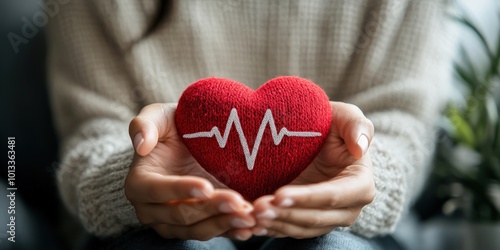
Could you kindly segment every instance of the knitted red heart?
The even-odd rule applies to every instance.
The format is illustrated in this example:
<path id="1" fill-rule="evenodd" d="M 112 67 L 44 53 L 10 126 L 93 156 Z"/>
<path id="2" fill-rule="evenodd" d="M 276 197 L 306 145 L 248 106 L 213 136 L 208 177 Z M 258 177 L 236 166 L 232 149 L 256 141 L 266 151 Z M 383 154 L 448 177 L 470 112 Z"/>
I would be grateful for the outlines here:
<path id="1" fill-rule="evenodd" d="M 308 80 L 297 77 L 285 76 L 270 80 L 255 91 L 233 80 L 213 77 L 199 80 L 188 87 L 181 96 L 176 110 L 175 119 L 178 132 L 191 154 L 205 170 L 226 185 L 242 194 L 245 199 L 252 201 L 263 195 L 270 194 L 280 187 L 291 182 L 308 166 L 319 152 L 327 138 L 330 129 L 331 117 L 331 108 L 328 97 L 321 88 Z"/>

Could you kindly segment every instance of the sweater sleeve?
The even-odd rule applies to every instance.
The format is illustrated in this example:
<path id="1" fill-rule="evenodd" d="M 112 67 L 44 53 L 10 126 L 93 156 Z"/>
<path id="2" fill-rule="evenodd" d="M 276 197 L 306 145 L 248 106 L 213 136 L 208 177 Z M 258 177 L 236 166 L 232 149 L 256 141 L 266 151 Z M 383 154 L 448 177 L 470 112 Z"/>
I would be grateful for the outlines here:
<path id="1" fill-rule="evenodd" d="M 85 229 L 96 235 L 103 236 L 117 235 L 131 226 L 139 225 L 133 208 L 125 197 L 123 189 L 124 181 L 133 157 L 133 149 L 128 134 L 128 123 L 136 114 L 139 108 L 145 104 L 134 93 L 134 79 L 128 74 L 129 70 L 123 57 L 126 46 L 144 31 L 150 19 L 146 13 L 154 8 L 146 8 L 136 1 L 123 1 L 121 6 L 115 6 L 109 1 L 97 2 L 76 0 L 60 6 L 60 11 L 50 22 L 48 29 L 48 42 L 49 46 L 48 67 L 52 104 L 61 141 L 61 160 L 57 173 L 58 187 L 63 201 L 72 213 L 79 218 Z M 113 12 L 113 8 L 124 8 L 137 9 L 146 14 L 131 15 L 126 17 L 115 16 L 108 21 L 100 20 L 96 10 Z M 126 31 L 120 24 L 119 18 L 132 19 Z M 97 9 L 96 4 L 104 5 Z M 131 10 L 125 13 L 138 13 Z"/>
<path id="2" fill-rule="evenodd" d="M 446 3 L 436 1 L 410 1 L 398 4 L 393 1 L 383 1 L 390 4 L 373 10 L 364 22 L 365 32 L 352 49 L 352 58 L 348 72 L 344 79 L 346 85 L 342 92 L 346 102 L 352 103 L 360 107 L 375 126 L 375 133 L 370 150 L 374 167 L 376 194 L 374 201 L 365 207 L 355 223 L 349 230 L 368 237 L 390 233 L 397 224 L 399 219 L 419 193 L 430 170 L 430 162 L 435 142 L 435 123 L 446 99 L 450 80 L 451 50 L 453 43 L 447 30 L 448 22 L 445 18 Z"/>

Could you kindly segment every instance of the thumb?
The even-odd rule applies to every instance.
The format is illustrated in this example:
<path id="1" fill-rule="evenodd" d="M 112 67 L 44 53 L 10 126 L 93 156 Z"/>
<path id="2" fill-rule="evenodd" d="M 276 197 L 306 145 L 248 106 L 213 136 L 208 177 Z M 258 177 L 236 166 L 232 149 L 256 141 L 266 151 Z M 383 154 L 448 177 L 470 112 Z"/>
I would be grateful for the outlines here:
<path id="1" fill-rule="evenodd" d="M 142 156 L 149 154 L 157 144 L 159 139 L 164 138 L 175 131 L 175 127 L 174 116 L 177 104 L 173 103 L 154 103 L 156 104 L 151 104 L 143 108 L 140 112 L 129 124 L 129 134 L 136 152 Z"/>
<path id="2" fill-rule="evenodd" d="M 357 106 L 350 104 L 339 102 L 331 102 L 332 108 L 334 112 L 333 120 L 340 136 L 344 141 L 349 152 L 354 158 L 358 159 L 364 156 L 368 149 L 374 134 L 374 128 L 373 124 L 369 119 L 365 117 L 362 111 Z"/>

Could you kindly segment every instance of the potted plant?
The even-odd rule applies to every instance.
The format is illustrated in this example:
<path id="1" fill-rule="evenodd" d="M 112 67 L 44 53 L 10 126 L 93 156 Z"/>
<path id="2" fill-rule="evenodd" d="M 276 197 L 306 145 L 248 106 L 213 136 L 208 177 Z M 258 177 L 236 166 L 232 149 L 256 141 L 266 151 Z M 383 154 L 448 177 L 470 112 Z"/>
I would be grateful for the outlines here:
<path id="1" fill-rule="evenodd" d="M 481 44 L 488 58 L 488 63 L 487 67 L 480 68 L 473 64 L 468 52 L 462 47 L 460 51 L 461 60 L 453 65 L 458 77 L 458 86 L 462 88 L 460 100 L 450 101 L 442 117 L 441 133 L 437 145 L 437 150 L 435 159 L 434 178 L 440 183 L 437 189 L 437 196 L 444 200 L 442 207 L 442 213 L 446 216 L 457 218 L 462 222 L 466 221 L 466 228 L 459 233 L 469 238 L 469 247 L 461 246 L 462 250 L 472 247 L 478 249 L 500 249 L 500 123 L 499 119 L 500 101 L 500 38 L 492 48 L 478 28 L 466 17 L 452 17 L 458 22 L 473 32 Z M 488 239 L 484 238 L 486 234 L 490 235 Z M 483 248 L 478 246 L 482 244 Z"/>

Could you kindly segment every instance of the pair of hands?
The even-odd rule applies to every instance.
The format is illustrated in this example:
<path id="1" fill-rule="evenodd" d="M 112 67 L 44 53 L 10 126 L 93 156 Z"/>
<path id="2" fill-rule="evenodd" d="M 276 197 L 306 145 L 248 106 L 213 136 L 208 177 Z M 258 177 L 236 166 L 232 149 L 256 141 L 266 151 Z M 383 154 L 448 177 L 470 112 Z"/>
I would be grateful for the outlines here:
<path id="1" fill-rule="evenodd" d="M 174 120 L 176 104 L 152 104 L 142 109 L 139 115 L 131 121 L 129 131 L 136 153 L 125 183 L 125 195 L 135 208 L 137 216 L 140 222 L 153 228 L 161 237 L 168 238 L 206 240 L 219 236 L 245 240 L 254 235 L 276 237 L 311 238 L 328 233 L 337 227 L 352 225 L 361 212 L 362 208 L 374 199 L 375 191 L 371 161 L 368 148 L 374 133 L 373 125 L 356 106 L 339 102 L 331 102 L 333 113 L 332 125 L 329 137 L 322 150 L 309 166 L 291 183 L 278 189 L 274 194 L 261 197 L 252 203 L 244 200 L 240 194 L 226 187 L 203 169 L 190 154 L 177 133 Z"/>

